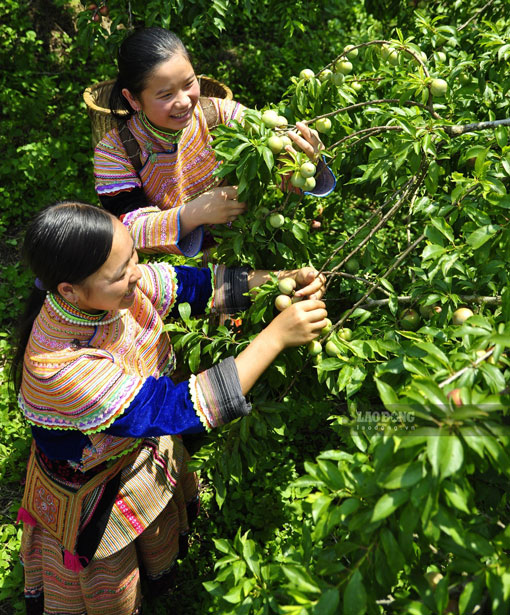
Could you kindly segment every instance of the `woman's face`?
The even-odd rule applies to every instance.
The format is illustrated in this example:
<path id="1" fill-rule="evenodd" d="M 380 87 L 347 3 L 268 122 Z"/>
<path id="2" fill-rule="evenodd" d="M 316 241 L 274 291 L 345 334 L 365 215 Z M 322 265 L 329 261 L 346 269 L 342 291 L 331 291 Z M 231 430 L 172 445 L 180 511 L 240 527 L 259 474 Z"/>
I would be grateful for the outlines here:
<path id="1" fill-rule="evenodd" d="M 102 311 L 108 311 L 129 308 L 134 302 L 136 286 L 141 274 L 137 264 L 138 258 L 132 238 L 124 225 L 119 220 L 113 219 L 114 231 L 111 253 L 101 268 L 85 279 L 82 283 L 72 285 L 76 296 L 71 302 L 83 311 L 91 313 Z"/>
<path id="2" fill-rule="evenodd" d="M 164 130 L 178 131 L 187 126 L 191 121 L 194 109 L 200 96 L 200 88 L 192 66 L 183 54 L 176 54 L 170 59 L 157 65 L 148 80 L 146 88 L 142 91 L 140 97 L 136 101 L 152 124 Z"/>

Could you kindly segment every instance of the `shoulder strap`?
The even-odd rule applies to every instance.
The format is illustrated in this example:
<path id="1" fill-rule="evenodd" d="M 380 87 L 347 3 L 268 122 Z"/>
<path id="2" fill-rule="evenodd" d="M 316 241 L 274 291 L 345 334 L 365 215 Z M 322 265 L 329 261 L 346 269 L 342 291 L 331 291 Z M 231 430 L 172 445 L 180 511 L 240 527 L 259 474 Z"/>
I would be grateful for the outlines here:
<path id="1" fill-rule="evenodd" d="M 142 167 L 140 146 L 129 129 L 126 122 L 119 123 L 119 134 L 126 153 L 138 176 Z"/>
<path id="2" fill-rule="evenodd" d="M 207 123 L 207 125 L 210 130 L 218 126 L 219 122 L 219 118 L 218 113 L 216 107 L 212 101 L 209 97 L 201 96 L 199 100 L 201 106 Z"/>

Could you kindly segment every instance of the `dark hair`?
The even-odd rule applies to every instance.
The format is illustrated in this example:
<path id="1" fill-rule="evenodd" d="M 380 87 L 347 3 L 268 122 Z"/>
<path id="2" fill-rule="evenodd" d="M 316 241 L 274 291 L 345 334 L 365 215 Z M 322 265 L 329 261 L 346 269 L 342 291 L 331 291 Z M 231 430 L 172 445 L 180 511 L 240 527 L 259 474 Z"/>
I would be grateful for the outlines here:
<path id="1" fill-rule="evenodd" d="M 118 74 L 117 79 L 111 91 L 109 102 L 110 110 L 115 117 L 121 119 L 127 117 L 118 110 L 127 111 L 129 116 L 135 114 L 134 110 L 122 93 L 122 89 L 126 87 L 133 96 L 138 97 L 145 88 L 151 74 L 159 64 L 168 60 L 177 54 L 181 54 L 191 62 L 190 56 L 184 45 L 177 35 L 170 31 L 160 27 L 151 27 L 138 30 L 127 37 L 121 44 L 118 54 Z"/>
<path id="2" fill-rule="evenodd" d="M 36 277 L 38 286 L 34 287 L 28 299 L 25 311 L 19 324 L 18 335 L 18 344 L 11 367 L 11 378 L 16 387 L 19 388 L 24 354 L 34 320 L 40 311 L 46 295 L 46 291 L 57 292 L 57 287 L 61 282 L 80 283 L 100 268 L 109 257 L 112 245 L 114 232 L 113 215 L 99 207 L 65 200 L 40 211 L 29 225 L 26 231 L 23 247 L 23 256 Z"/>

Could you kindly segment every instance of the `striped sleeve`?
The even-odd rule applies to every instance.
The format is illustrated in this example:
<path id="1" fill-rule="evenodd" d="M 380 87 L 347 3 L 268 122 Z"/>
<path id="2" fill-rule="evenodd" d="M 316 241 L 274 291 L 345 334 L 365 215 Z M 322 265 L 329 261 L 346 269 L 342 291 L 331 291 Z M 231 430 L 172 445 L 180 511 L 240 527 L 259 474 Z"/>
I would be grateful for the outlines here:
<path id="1" fill-rule="evenodd" d="M 121 219 L 133 238 L 136 249 L 145 252 L 156 252 L 183 255 L 189 257 L 195 256 L 201 249 L 203 238 L 203 228 L 199 226 L 181 239 L 180 222 L 180 214 L 181 206 L 167 210 L 161 210 L 157 207 L 147 207 L 134 210 L 123 215 Z"/>
<path id="2" fill-rule="evenodd" d="M 114 196 L 124 191 L 131 190 L 136 187 L 142 187 L 141 180 L 129 160 L 121 141 L 117 129 L 114 129 L 107 133 L 97 145 L 94 152 L 94 166 L 95 188 L 98 195 Z"/>
<path id="3" fill-rule="evenodd" d="M 195 411 L 206 430 L 210 430 L 242 416 L 248 415 L 251 411 L 251 406 L 246 400 L 242 392 L 236 365 L 233 357 L 229 357 L 211 368 L 189 379 L 189 392 Z"/>

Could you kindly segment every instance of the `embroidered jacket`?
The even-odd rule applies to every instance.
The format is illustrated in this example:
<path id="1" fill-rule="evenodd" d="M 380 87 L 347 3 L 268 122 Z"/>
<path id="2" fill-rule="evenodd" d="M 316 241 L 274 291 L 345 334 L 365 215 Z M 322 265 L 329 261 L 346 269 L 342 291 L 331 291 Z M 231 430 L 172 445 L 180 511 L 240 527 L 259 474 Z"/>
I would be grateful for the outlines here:
<path id="1" fill-rule="evenodd" d="M 163 331 L 163 317 L 178 316 L 177 304 L 188 301 L 194 313 L 202 313 L 207 309 L 229 312 L 247 307 L 247 271 L 242 269 L 174 267 L 164 263 L 140 265 L 142 276 L 137 286 L 134 304 L 129 309 L 92 315 L 81 312 L 57 296 L 49 294 L 34 324 L 26 351 L 19 403 L 32 428 L 36 446 L 33 451 L 46 468 L 30 475 L 19 518 L 32 525 L 39 523 L 57 535 L 67 536 L 63 542 L 69 567 L 81 565 L 93 556 L 97 559 L 108 557 L 136 538 L 157 516 L 171 498 L 181 470 L 183 455 L 181 440 L 170 435 L 209 429 L 249 413 L 250 407 L 242 393 L 234 360 L 230 358 L 176 386 L 168 376 L 174 368 L 175 359 L 167 333 Z M 92 481 L 126 455 L 126 463 L 116 481 L 97 484 L 90 493 L 80 476 Z M 95 526 L 99 502 L 110 502 L 111 510 L 105 527 L 91 539 L 79 541 L 84 529 Z M 77 492 L 81 487 L 86 495 L 69 520 L 64 513 L 74 496 L 64 494 Z M 68 537 L 65 530 L 72 525 L 75 530 Z"/>
<path id="2" fill-rule="evenodd" d="M 143 166 L 138 176 L 128 158 L 117 129 L 111 131 L 96 145 L 94 159 L 94 172 L 98 197 L 110 197 L 141 188 L 146 198 L 146 206 L 140 206 L 123 216 L 123 221 L 131 232 L 138 250 L 175 253 L 193 257 L 201 248 L 203 233 L 201 226 L 182 240 L 180 236 L 179 211 L 181 206 L 215 185 L 216 180 L 213 174 L 219 163 L 209 145 L 212 138 L 201 106 L 197 103 L 190 124 L 177 135 L 157 130 L 142 116 L 136 114 L 128 120 L 128 126 L 140 146 Z M 219 122 L 226 124 L 241 118 L 244 107 L 232 100 L 211 98 L 217 112 Z"/>
<path id="3" fill-rule="evenodd" d="M 176 386 L 168 376 L 173 370 L 175 359 L 168 335 L 164 332 L 162 319 L 169 315 L 178 315 L 177 304 L 189 302 L 194 313 L 203 313 L 209 303 L 218 311 L 246 306 L 247 299 L 242 296 L 248 284 L 239 278 L 243 271 L 216 266 L 213 275 L 208 268 L 174 267 L 164 263 L 139 266 L 142 273 L 133 305 L 130 309 L 96 315 L 85 314 L 50 293 L 34 324 L 26 352 L 19 401 L 24 414 L 33 426 L 34 436 L 42 451 L 51 458 L 68 459 L 83 472 L 134 447 L 138 438 L 213 428 L 250 411 L 236 381 L 237 373 L 228 360 Z M 218 384 L 218 374 L 227 370 L 234 391 L 229 391 L 227 400 Z"/>

